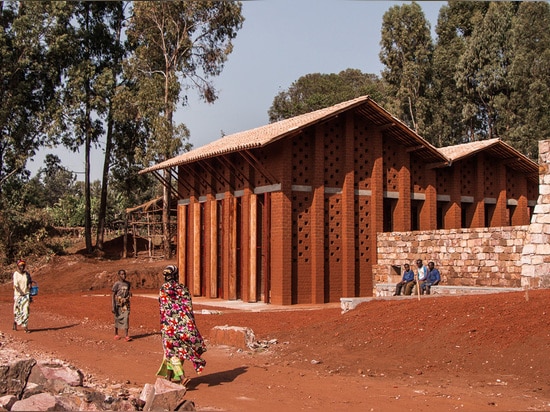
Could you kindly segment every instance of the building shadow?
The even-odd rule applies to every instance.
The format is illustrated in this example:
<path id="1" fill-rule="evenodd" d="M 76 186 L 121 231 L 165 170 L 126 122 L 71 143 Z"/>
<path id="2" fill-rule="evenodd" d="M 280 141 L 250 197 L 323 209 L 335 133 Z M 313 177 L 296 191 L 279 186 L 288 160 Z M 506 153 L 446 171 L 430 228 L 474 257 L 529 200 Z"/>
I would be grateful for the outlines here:
<path id="1" fill-rule="evenodd" d="M 145 338 L 150 336 L 159 335 L 160 335 L 160 332 L 151 332 L 149 333 L 145 333 L 136 335 L 130 334 L 130 335 L 133 340 Z"/>

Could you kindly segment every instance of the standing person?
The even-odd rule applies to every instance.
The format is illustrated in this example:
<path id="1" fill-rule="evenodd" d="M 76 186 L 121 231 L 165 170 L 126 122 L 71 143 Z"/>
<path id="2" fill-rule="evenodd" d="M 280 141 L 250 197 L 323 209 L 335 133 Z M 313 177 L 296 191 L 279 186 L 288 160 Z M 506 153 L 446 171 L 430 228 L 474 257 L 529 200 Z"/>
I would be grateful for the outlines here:
<path id="1" fill-rule="evenodd" d="M 195 323 L 191 294 L 186 286 L 179 283 L 178 268 L 174 265 L 169 265 L 163 270 L 164 280 L 159 293 L 160 317 L 162 342 L 164 353 L 163 362 L 157 374 L 175 382 L 179 382 L 184 385 L 190 380 L 185 378 L 183 367 L 184 360 L 190 361 L 198 375 L 203 371 L 206 361 L 200 357 L 207 350 L 204 341 Z"/>
<path id="2" fill-rule="evenodd" d="M 130 296 L 131 298 L 130 284 L 126 279 L 126 272 L 122 268 L 118 273 L 119 280 L 112 286 L 112 313 L 114 314 L 115 334 L 114 339 L 118 341 L 121 337 L 119 335 L 119 329 L 124 330 L 124 339 L 128 342 L 132 340 L 129 334 Z"/>
<path id="3" fill-rule="evenodd" d="M 415 293 L 415 294 L 419 294 L 422 289 L 423 284 L 426 280 L 428 273 L 428 268 L 424 265 L 421 259 L 416 260 L 417 270 L 417 287 Z"/>
<path id="4" fill-rule="evenodd" d="M 423 294 L 425 293 L 429 295 L 431 291 L 431 286 L 439 284 L 441 278 L 439 270 L 435 266 L 433 261 L 428 262 L 428 273 L 425 281 L 422 285 L 421 293 Z"/>
<path id="5" fill-rule="evenodd" d="M 396 284 L 396 288 L 395 292 L 393 296 L 399 296 L 403 287 L 405 288 L 404 293 L 405 295 L 408 289 L 409 293 L 409 295 L 412 288 L 414 284 L 414 272 L 410 269 L 410 265 L 408 264 L 404 264 L 404 272 L 402 278 L 402 280 Z M 410 283 L 412 283 L 409 288 L 406 286 Z"/>
<path id="6" fill-rule="evenodd" d="M 30 289 L 32 281 L 30 273 L 26 269 L 26 262 L 21 258 L 17 263 L 17 268 L 13 274 L 14 302 L 14 309 L 13 307 L 14 317 L 13 330 L 17 330 L 17 325 L 23 326 L 26 333 L 30 333 L 28 326 L 28 322 L 30 310 L 30 304 L 31 300 L 30 293 Z"/>

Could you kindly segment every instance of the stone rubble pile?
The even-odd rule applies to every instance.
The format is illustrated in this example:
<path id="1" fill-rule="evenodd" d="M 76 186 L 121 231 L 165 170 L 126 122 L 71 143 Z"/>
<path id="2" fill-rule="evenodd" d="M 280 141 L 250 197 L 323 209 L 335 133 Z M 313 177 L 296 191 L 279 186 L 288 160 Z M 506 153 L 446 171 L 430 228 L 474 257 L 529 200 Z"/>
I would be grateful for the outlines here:
<path id="1" fill-rule="evenodd" d="M 157 411 L 196 411 L 193 401 L 185 400 L 186 388 L 160 378 L 153 384 L 146 384 L 142 390 L 121 384 L 95 383 L 92 378 L 86 379 L 81 371 L 58 359 L 38 360 L 23 354 L 15 348 L 7 347 L 5 336 L 0 335 L 0 411 Z"/>

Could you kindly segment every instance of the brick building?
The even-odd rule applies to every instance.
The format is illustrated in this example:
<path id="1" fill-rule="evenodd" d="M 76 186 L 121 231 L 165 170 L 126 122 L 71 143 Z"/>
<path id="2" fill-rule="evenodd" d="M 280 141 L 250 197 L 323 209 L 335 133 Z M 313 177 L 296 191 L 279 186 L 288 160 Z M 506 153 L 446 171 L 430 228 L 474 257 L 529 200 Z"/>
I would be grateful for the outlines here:
<path id="1" fill-rule="evenodd" d="M 366 96 L 324 109 L 228 136 L 143 170 L 157 174 L 168 167 L 177 178 L 177 184 L 172 188 L 178 197 L 178 238 L 177 259 L 186 283 L 195 296 L 252 302 L 260 301 L 281 304 L 338 302 L 341 297 L 371 296 L 373 292 L 373 267 L 376 263 L 377 232 L 486 227 L 529 224 L 531 212 L 538 195 L 538 165 L 503 142 L 495 139 L 438 149 L 430 144 Z"/>

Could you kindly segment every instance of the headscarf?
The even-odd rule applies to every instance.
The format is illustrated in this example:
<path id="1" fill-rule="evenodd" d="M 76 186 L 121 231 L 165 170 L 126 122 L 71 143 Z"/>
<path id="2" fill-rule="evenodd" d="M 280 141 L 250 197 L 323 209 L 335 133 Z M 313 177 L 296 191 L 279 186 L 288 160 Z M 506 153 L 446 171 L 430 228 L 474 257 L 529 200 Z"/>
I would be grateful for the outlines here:
<path id="1" fill-rule="evenodd" d="M 26 265 L 26 263 L 23 259 L 19 259 L 17 262 L 17 266 L 24 265 Z"/>
<path id="2" fill-rule="evenodd" d="M 163 271 L 163 276 L 164 274 L 165 281 L 177 281 L 179 280 L 178 269 L 176 265 L 168 265 Z"/>

